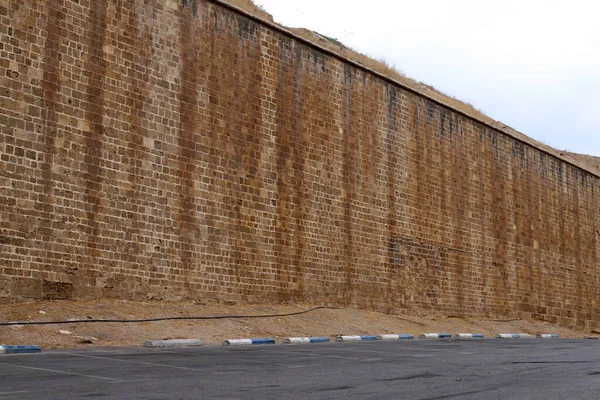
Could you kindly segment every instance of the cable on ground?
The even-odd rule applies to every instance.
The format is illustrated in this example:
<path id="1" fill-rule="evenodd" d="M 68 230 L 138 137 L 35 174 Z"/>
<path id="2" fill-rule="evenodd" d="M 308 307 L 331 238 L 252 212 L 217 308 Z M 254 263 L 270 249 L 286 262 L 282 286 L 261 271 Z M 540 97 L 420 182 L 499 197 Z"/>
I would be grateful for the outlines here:
<path id="1" fill-rule="evenodd" d="M 169 317 L 145 319 L 133 319 L 129 320 L 121 319 L 88 319 L 80 320 L 58 321 L 36 321 L 14 322 L 0 322 L 0 326 L 31 325 L 43 325 L 64 324 L 87 323 L 132 323 L 153 322 L 179 320 L 208 320 L 231 319 L 247 319 L 268 318 L 294 316 L 309 313 L 321 309 L 338 309 L 334 307 L 320 306 L 308 310 L 291 313 L 281 314 L 253 315 L 229 315 L 213 316 L 179 317 Z"/>

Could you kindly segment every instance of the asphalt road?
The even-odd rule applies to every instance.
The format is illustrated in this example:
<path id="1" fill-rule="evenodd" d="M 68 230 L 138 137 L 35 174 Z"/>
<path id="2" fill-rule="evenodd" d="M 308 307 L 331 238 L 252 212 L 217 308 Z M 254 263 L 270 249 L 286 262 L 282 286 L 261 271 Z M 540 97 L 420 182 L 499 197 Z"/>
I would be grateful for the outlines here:
<path id="1" fill-rule="evenodd" d="M 600 341 L 523 339 L 519 340 L 490 339 L 481 341 L 432 341 L 374 342 L 236 347 L 210 347 L 183 349 L 150 349 L 142 348 L 53 351 L 30 355 L 0 355 L 0 399 L 312 399 L 545 399 L 600 399 Z"/>

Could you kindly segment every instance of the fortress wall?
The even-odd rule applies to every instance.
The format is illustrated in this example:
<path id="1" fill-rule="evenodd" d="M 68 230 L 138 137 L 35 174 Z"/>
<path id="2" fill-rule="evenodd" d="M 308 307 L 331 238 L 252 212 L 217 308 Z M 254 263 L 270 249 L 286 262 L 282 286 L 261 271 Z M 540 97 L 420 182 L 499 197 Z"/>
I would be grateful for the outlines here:
<path id="1" fill-rule="evenodd" d="M 571 326 L 590 328 L 598 323 L 600 209 L 598 177 L 263 23 L 212 1 L 180 1 L 4 0 L 0 6 L 0 300 L 105 297 L 145 299 L 257 302 L 301 302 L 465 316 L 532 317 Z"/>

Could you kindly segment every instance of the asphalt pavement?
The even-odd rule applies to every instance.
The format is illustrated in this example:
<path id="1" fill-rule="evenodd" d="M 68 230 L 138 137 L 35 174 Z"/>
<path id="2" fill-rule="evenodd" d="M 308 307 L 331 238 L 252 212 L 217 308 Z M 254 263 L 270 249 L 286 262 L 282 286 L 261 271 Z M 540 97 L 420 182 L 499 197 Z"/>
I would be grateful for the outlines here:
<path id="1" fill-rule="evenodd" d="M 234 347 L 212 347 L 173 349 L 133 348 L 74 350 L 49 350 L 40 354 L 0 355 L 0 399 L 234 399 L 468 399 L 554 399 L 600 399 L 600 341 L 520 339 L 515 340 L 487 339 L 466 341 L 448 340 L 411 340 L 396 342 L 372 342 Z"/>

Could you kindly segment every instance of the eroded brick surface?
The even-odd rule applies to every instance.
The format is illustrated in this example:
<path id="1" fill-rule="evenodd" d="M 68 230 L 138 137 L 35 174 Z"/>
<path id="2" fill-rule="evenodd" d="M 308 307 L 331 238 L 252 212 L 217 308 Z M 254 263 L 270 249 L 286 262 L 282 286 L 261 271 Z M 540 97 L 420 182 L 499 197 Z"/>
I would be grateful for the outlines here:
<path id="1" fill-rule="evenodd" d="M 598 323 L 600 208 L 597 177 L 440 106 L 252 20 L 207 1 L 66 1 L 4 0 L 0 10 L 0 296 L 60 299 L 87 297 L 170 299 L 185 298 L 248 302 L 307 302 L 471 316 L 530 316 L 570 326 L 589 327 Z"/>

